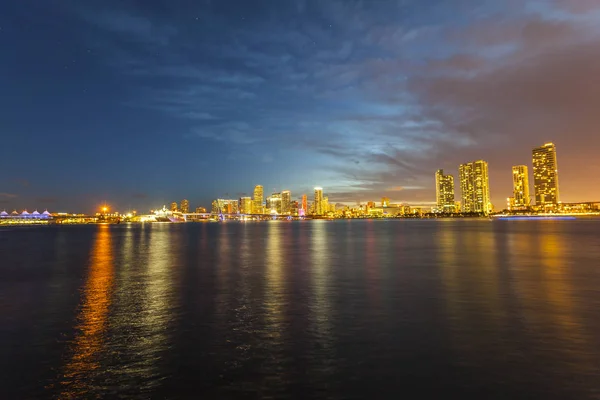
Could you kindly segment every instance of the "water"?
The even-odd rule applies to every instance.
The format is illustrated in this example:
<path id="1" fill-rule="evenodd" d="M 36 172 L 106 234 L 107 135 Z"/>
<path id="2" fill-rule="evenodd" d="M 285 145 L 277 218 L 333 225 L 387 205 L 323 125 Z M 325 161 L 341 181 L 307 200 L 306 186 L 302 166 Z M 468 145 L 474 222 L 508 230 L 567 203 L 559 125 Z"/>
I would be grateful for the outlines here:
<path id="1" fill-rule="evenodd" d="M 570 221 L 489 221 L 485 220 L 343 221 L 120 225 L 0 228 L 0 398 L 235 398 L 422 398 L 426 397 L 575 399 L 600 398 L 600 219 Z"/>

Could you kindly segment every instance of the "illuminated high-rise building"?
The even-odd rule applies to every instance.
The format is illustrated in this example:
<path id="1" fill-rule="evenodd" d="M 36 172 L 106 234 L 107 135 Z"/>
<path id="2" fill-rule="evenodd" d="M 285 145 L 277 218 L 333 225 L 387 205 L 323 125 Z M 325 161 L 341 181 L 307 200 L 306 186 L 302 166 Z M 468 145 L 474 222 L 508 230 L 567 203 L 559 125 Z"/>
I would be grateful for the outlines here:
<path id="1" fill-rule="evenodd" d="M 305 194 L 303 195 L 302 196 L 301 205 L 301 209 L 303 209 L 306 215 L 307 212 L 308 214 L 308 204 L 307 195 Z"/>
<path id="2" fill-rule="evenodd" d="M 462 211 L 488 214 L 492 211 L 492 207 L 490 199 L 489 185 L 488 164 L 484 161 L 481 160 L 459 165 L 459 172 L 462 201 Z"/>
<path id="3" fill-rule="evenodd" d="M 530 206 L 530 197 L 528 177 L 528 167 L 525 165 L 512 166 L 513 180 L 513 195 L 511 207 L 510 209 L 522 208 L 526 208 Z"/>
<path id="4" fill-rule="evenodd" d="M 173 212 L 177 212 L 178 210 L 178 206 L 177 202 L 172 202 L 171 205 L 171 211 Z"/>
<path id="5" fill-rule="evenodd" d="M 455 203 L 455 198 L 454 179 L 452 175 L 445 175 L 443 169 L 439 169 L 435 174 L 436 186 L 436 196 L 437 208 L 438 212 L 451 213 L 456 212 Z"/>
<path id="6" fill-rule="evenodd" d="M 239 201 L 239 207 L 240 213 L 245 214 L 250 214 L 252 213 L 253 205 L 253 201 L 251 197 L 241 197 Z"/>
<path id="7" fill-rule="evenodd" d="M 559 191 L 558 174 L 556 148 L 553 143 L 548 143 L 540 147 L 534 148 L 532 152 L 533 158 L 533 170 L 536 205 L 541 206 L 553 206 L 559 203 Z"/>
<path id="8" fill-rule="evenodd" d="M 202 207 L 197 207 L 195 211 L 197 213 L 206 213 L 206 208 Z"/>
<path id="9" fill-rule="evenodd" d="M 280 193 L 273 193 L 271 196 L 267 197 L 266 202 L 266 208 L 268 213 L 273 214 L 275 213 L 280 214 L 282 213 L 282 194 Z"/>
<path id="10" fill-rule="evenodd" d="M 284 214 L 291 214 L 291 208 L 292 204 L 291 193 L 289 190 L 286 190 L 281 192 L 281 213 Z"/>
<path id="11" fill-rule="evenodd" d="M 381 201 L 382 207 L 389 207 L 390 205 L 390 199 L 387 197 L 382 197 Z"/>
<path id="12" fill-rule="evenodd" d="M 314 214 L 317 215 L 322 215 L 324 214 L 323 201 L 323 189 L 320 187 L 315 187 L 314 192 Z"/>
<path id="13" fill-rule="evenodd" d="M 181 202 L 180 211 L 183 213 L 189 213 L 189 202 L 187 199 L 183 199 Z"/>
<path id="14" fill-rule="evenodd" d="M 326 214 L 329 213 L 330 210 L 329 201 L 328 197 L 324 197 L 322 203 L 322 214 Z"/>
<path id="15" fill-rule="evenodd" d="M 254 189 L 253 198 L 254 205 L 253 212 L 256 214 L 262 214 L 263 210 L 264 193 L 263 186 L 261 185 L 256 185 Z"/>

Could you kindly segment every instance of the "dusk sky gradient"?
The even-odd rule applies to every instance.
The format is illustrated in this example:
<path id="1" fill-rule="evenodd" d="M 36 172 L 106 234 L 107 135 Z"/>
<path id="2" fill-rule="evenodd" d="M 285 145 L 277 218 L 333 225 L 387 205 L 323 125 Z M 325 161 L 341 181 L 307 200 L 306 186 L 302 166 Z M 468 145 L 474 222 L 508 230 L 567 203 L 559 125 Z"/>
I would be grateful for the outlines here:
<path id="1" fill-rule="evenodd" d="M 234 198 L 251 194 L 254 184 L 264 184 L 265 193 L 289 189 L 295 199 L 321 185 L 334 203 L 379 200 L 382 196 L 410 204 L 435 201 L 434 174 L 439 167 L 456 177 L 459 163 L 482 159 L 489 162 L 492 201 L 501 209 L 512 190 L 511 165 L 531 164 L 531 149 L 550 141 L 557 145 L 561 201 L 600 201 L 600 2 L 595 0 L 375 0 L 232 1 L 222 0 L 132 1 L 0 0 L 0 134 L 1 158 L 0 209 L 92 212 L 104 201 L 121 210 L 145 210 L 187 198 L 191 207 L 206 206 L 216 197 Z"/>

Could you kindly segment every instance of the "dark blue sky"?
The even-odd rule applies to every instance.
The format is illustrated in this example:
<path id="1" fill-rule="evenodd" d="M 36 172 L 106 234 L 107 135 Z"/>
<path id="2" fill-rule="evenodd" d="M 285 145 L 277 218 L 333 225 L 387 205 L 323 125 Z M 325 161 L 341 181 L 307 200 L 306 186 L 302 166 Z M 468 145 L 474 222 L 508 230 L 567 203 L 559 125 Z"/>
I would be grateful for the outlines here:
<path id="1" fill-rule="evenodd" d="M 595 0 L 527 0 L 265 1 L 72 1 L 0 0 L 0 116 L 1 158 L 0 208 L 92 211 L 104 201 L 122 210 L 132 207 L 143 210 L 188 197 L 192 206 L 209 206 L 212 198 L 248 195 L 255 184 L 264 184 L 266 192 L 291 188 L 295 198 L 321 185 L 334 201 L 375 200 L 386 194 L 394 201 L 429 202 L 435 199 L 433 173 L 439 167 L 456 176 L 458 164 L 480 158 L 489 161 L 492 198 L 498 207 L 511 195 L 510 167 L 514 164 L 531 164 L 531 148 L 549 141 L 557 143 L 562 201 L 600 200 L 600 111 L 600 80 L 600 6 Z"/>

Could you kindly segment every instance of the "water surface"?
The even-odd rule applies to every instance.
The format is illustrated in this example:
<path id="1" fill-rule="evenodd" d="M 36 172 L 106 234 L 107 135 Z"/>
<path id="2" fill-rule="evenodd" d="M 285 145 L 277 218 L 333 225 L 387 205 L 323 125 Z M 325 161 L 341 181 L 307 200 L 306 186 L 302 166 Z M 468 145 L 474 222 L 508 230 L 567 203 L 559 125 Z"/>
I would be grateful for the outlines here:
<path id="1" fill-rule="evenodd" d="M 600 220 L 586 219 L 573 221 L 402 220 L 380 221 L 329 221 L 20 227 L 0 228 L 0 398 L 7 398 L 199 398 L 415 398 L 424 397 L 577 399 L 600 398 Z"/>

